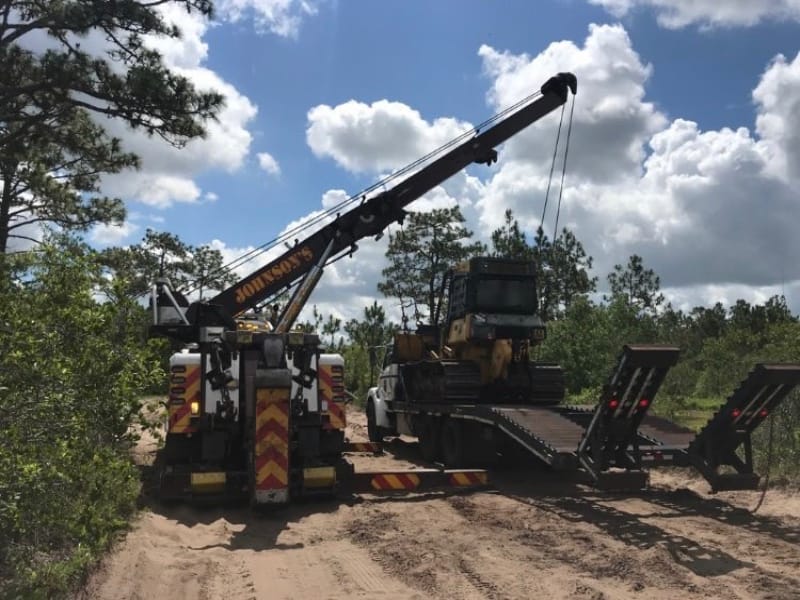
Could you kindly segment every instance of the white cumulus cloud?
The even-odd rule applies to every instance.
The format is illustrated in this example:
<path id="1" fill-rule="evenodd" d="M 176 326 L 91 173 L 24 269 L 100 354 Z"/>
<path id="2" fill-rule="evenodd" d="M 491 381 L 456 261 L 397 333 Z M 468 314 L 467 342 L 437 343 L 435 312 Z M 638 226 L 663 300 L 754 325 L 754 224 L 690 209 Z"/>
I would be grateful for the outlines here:
<path id="1" fill-rule="evenodd" d="M 623 16 L 637 8 L 651 8 L 656 11 L 658 21 L 663 27 L 678 28 L 693 24 L 704 26 L 751 26 L 766 20 L 800 20 L 800 1 L 796 0 L 589 0 L 590 4 L 601 5 L 616 16 Z"/>
<path id="2" fill-rule="evenodd" d="M 215 7 L 226 20 L 237 22 L 250 16 L 258 30 L 270 32 L 279 36 L 293 38 L 297 36 L 301 25 L 304 19 L 317 14 L 318 10 L 315 4 L 308 0 L 220 0 Z"/>
<path id="3" fill-rule="evenodd" d="M 198 176 L 213 170 L 235 172 L 243 166 L 249 154 L 252 136 L 248 128 L 257 114 L 257 106 L 217 73 L 203 65 L 207 56 L 208 46 L 204 38 L 210 24 L 197 11 L 189 13 L 169 4 L 159 8 L 168 21 L 177 25 L 183 35 L 178 39 L 150 37 L 146 42 L 163 54 L 165 64 L 175 72 L 186 77 L 199 91 L 215 91 L 224 95 L 225 102 L 216 119 L 206 122 L 207 136 L 189 142 L 182 148 L 177 148 L 156 136 L 151 137 L 138 130 L 132 130 L 119 120 L 103 120 L 103 124 L 111 134 L 122 139 L 123 147 L 141 157 L 141 168 L 137 171 L 128 171 L 103 177 L 103 191 L 107 194 L 165 209 L 176 202 L 196 202 L 204 195 L 196 181 Z"/>
<path id="4" fill-rule="evenodd" d="M 139 186 L 132 192 L 143 204 L 164 208 L 175 202 L 193 203 L 198 201 L 201 193 L 194 181 L 188 178 L 166 175 L 158 175 L 147 181 L 138 181 Z"/>
<path id="5" fill-rule="evenodd" d="M 631 40 L 622 26 L 592 25 L 583 46 L 567 41 L 554 43 L 537 56 L 515 55 L 484 45 L 478 50 L 486 73 L 492 80 L 489 96 L 490 104 L 498 111 L 511 105 L 535 91 L 550 77 L 561 71 L 572 71 L 578 78 L 578 93 L 575 99 L 574 118 L 568 157 L 570 176 L 597 182 L 616 180 L 635 174 L 645 155 L 646 139 L 665 125 L 665 117 L 645 98 L 645 85 L 653 67 L 643 63 L 632 47 Z M 540 173 L 549 172 L 559 121 L 558 115 L 551 115 L 525 130 L 506 144 L 505 159 L 518 160 L 537 165 Z M 562 145 L 566 138 L 570 107 L 565 107 Z"/>
<path id="6" fill-rule="evenodd" d="M 322 207 L 325 209 L 329 209 L 340 204 L 349 199 L 350 195 L 345 190 L 339 189 L 333 189 L 325 192 L 322 197 Z"/>
<path id="7" fill-rule="evenodd" d="M 272 155 L 266 152 L 257 153 L 257 157 L 260 168 L 270 175 L 276 176 L 280 175 L 281 170 L 278 162 Z"/>
<path id="8" fill-rule="evenodd" d="M 798 115 L 800 115 L 800 52 L 793 60 L 789 61 L 784 55 L 778 55 L 764 74 L 760 82 L 753 92 L 753 97 L 758 107 L 756 130 L 769 149 L 771 158 L 777 161 L 776 170 L 780 175 L 794 181 L 800 180 L 800 128 L 798 128 Z"/>
<path id="9" fill-rule="evenodd" d="M 334 107 L 320 104 L 308 111 L 307 143 L 316 156 L 331 158 L 341 166 L 352 172 L 377 172 L 400 168 L 434 150 L 455 137 L 471 129 L 472 125 L 452 118 L 439 118 L 430 122 L 425 120 L 418 111 L 400 102 L 381 100 L 368 104 L 352 100 Z"/>
<path id="10" fill-rule="evenodd" d="M 113 224 L 99 224 L 92 229 L 90 235 L 90 239 L 95 243 L 109 246 L 118 244 L 127 239 L 139 230 L 139 226 L 129 221 L 117 225 Z"/>
<path id="11" fill-rule="evenodd" d="M 744 128 L 703 131 L 697 123 L 679 118 L 670 121 L 646 99 L 645 89 L 650 67 L 642 64 L 622 26 L 592 26 L 582 48 L 570 42 L 554 43 L 538 56 L 513 55 L 485 47 L 480 51 L 493 82 L 490 99 L 499 106 L 520 96 L 549 70 L 573 70 L 579 81 L 574 127 L 559 226 L 570 226 L 595 260 L 596 273 L 603 278 L 617 262 L 625 264 L 630 254 L 641 254 L 671 291 L 682 290 L 683 297 L 707 299 L 698 286 L 714 286 L 758 300 L 766 289 L 800 280 L 800 267 L 786 259 L 800 252 L 800 240 L 793 231 L 800 202 L 797 192 L 799 180 L 800 57 L 792 61 L 779 57 L 767 66 L 760 82 L 754 82 L 757 124 L 756 135 Z M 484 235 L 500 224 L 505 208 L 512 208 L 528 232 L 533 232 L 540 221 L 554 137 L 552 116 L 510 142 L 478 205 Z M 545 228 L 552 233 L 558 181 L 553 182 Z"/>

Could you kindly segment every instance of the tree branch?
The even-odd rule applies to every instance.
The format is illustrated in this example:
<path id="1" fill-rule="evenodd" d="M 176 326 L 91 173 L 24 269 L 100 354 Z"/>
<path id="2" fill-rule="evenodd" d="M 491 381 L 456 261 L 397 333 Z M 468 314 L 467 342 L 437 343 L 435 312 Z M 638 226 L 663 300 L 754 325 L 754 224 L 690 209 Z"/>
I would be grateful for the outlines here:
<path id="1" fill-rule="evenodd" d="M 29 241 L 30 241 L 36 244 L 40 244 L 41 242 L 42 241 L 20 234 L 10 234 L 9 232 L 9 238 L 19 239 L 23 239 Z"/>
<path id="2" fill-rule="evenodd" d="M 4 38 L 0 39 L 0 46 L 9 45 L 21 37 L 36 29 L 42 29 L 48 27 L 48 18 L 43 17 L 36 20 L 23 24 L 9 24 L 4 27 L 13 31 L 11 34 Z M 52 26 L 52 21 L 49 25 Z"/>
<path id="3" fill-rule="evenodd" d="M 7 28 L 8 24 L 8 19 L 10 14 L 11 8 L 11 2 L 7 2 L 4 7 L 2 21 L 2 28 L 0 31 L 4 32 Z M 2 39 L 2 35 L 0 33 L 0 39 Z"/>
<path id="4" fill-rule="evenodd" d="M 42 207 L 41 205 L 35 206 L 27 205 L 23 208 L 18 209 L 20 210 L 13 211 L 9 213 L 9 220 L 10 220 L 22 214 L 35 212 L 37 209 L 41 209 Z"/>

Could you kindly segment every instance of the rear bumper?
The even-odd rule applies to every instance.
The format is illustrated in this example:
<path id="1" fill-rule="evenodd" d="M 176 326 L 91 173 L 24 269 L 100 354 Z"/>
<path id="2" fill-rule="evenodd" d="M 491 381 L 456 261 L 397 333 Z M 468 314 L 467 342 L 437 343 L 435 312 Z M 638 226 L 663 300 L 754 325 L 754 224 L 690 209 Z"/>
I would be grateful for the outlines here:
<path id="1" fill-rule="evenodd" d="M 163 500 L 173 500 L 206 502 L 243 501 L 248 498 L 249 486 L 249 478 L 247 473 L 243 471 L 193 471 L 187 468 L 169 467 L 160 473 L 159 486 L 159 497 Z"/>

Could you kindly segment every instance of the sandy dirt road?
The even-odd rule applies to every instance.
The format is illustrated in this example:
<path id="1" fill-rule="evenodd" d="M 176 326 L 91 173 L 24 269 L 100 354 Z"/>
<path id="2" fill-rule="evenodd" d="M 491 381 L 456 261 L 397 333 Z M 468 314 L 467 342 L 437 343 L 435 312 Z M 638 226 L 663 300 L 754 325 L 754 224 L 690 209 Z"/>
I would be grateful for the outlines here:
<path id="1" fill-rule="evenodd" d="M 747 511 L 757 503 L 758 492 L 706 495 L 707 485 L 680 471 L 653 474 L 651 490 L 623 495 L 602 493 L 535 468 L 493 473 L 494 489 L 472 493 L 437 493 L 395 497 L 368 497 L 291 506 L 278 514 L 259 516 L 244 508 L 164 508 L 152 502 L 92 577 L 79 598 L 94 600 L 137 599 L 222 599 L 469 598 L 608 599 L 749 598 L 785 600 L 800 598 L 800 495 L 773 490 L 756 516 Z M 415 445 L 399 440 L 388 445 L 384 457 L 353 457 L 358 469 L 414 464 Z M 365 439 L 362 415 L 354 415 L 348 428 L 351 439 Z M 142 460 L 153 454 L 154 445 L 139 447 Z"/>

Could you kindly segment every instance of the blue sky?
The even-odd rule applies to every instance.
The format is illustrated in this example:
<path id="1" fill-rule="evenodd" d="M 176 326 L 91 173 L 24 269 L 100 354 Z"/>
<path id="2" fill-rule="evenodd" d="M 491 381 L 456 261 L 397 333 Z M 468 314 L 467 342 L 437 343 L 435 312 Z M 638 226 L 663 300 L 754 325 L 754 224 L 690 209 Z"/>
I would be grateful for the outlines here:
<path id="1" fill-rule="evenodd" d="M 356 141 L 424 148 L 424 140 L 440 140 L 438 118 L 478 124 L 558 70 L 575 70 L 579 78 L 574 144 L 580 147 L 565 188 L 565 219 L 595 258 L 600 278 L 635 251 L 660 273 L 674 303 L 685 306 L 738 297 L 759 300 L 784 290 L 800 311 L 800 274 L 787 258 L 797 249 L 788 222 L 797 222 L 798 137 L 784 132 L 797 129 L 800 105 L 800 7 L 795 0 L 753 1 L 739 9 L 714 0 L 437 0 L 436 2 L 375 2 L 366 0 L 221 0 L 213 25 L 179 14 L 171 15 L 186 33 L 183 45 L 173 43 L 166 57 L 201 85 L 217 86 L 234 100 L 219 130 L 181 155 L 156 149 L 141 173 L 110 180 L 108 189 L 125 197 L 132 215 L 125 227 L 95 231 L 96 243 L 138 242 L 147 226 L 174 232 L 192 244 L 213 243 L 232 258 L 236 252 L 266 242 L 293 222 L 320 208 L 323 195 L 333 189 L 355 193 L 385 173 Z M 491 173 L 473 172 L 441 189 L 443 198 L 431 202 L 460 203 L 478 237 L 487 238 L 505 208 L 512 207 L 531 231 L 536 225 L 542 202 L 542 164 L 536 152 L 552 153 L 552 122 L 509 144 L 510 158 Z M 380 246 L 349 267 L 336 268 L 327 290 L 322 284 L 319 303 L 342 316 L 360 312 L 362 303 L 377 295 L 375 285 L 379 276 Z M 369 118 L 419 134 L 421 146 L 393 137 L 375 141 Z M 686 250 L 699 237 L 697 252 L 720 255 L 699 265 Z M 150 156 L 149 148 L 158 143 L 139 139 L 133 147 Z M 272 156 L 272 173 L 259 165 L 259 152 Z M 309 110 L 325 104 L 331 109 L 311 120 Z M 525 188 L 521 195 L 509 192 L 509 180 Z M 769 261 L 782 263 L 765 273 L 758 265 Z M 714 156 L 698 169 L 689 162 Z M 315 143 L 306 135 L 314 124 L 318 135 Z M 372 102 L 390 100 L 383 113 Z M 397 150 L 410 161 L 418 155 Z M 153 191 L 167 178 L 163 193 Z M 416 121 L 403 108 L 420 113 Z"/>
<path id="2" fill-rule="evenodd" d="M 316 159 L 305 142 L 306 114 L 309 108 L 321 103 L 333 105 L 353 99 L 369 102 L 385 98 L 407 103 L 428 119 L 450 115 L 476 123 L 491 115 L 485 97 L 488 85 L 477 50 L 483 43 L 518 54 L 536 55 L 555 40 L 584 38 L 589 24 L 620 22 L 602 8 L 574 0 L 510 0 L 502 3 L 456 0 L 429 2 L 375 2 L 367 0 L 345 0 L 318 4 L 319 14 L 304 21 L 295 40 L 257 32 L 250 21 L 219 25 L 208 32 L 209 66 L 259 106 L 259 113 L 252 128 L 255 135 L 253 150 L 270 152 L 280 162 L 282 177 L 268 179 L 252 159 L 243 170 L 229 175 L 210 173 L 199 180 L 206 187 L 242 210 L 259 211 L 268 202 L 271 222 L 259 223 L 256 214 L 245 222 L 217 222 L 215 235 L 236 243 L 257 244 L 301 215 L 299 207 L 313 208 L 324 191 L 336 186 L 355 192 L 372 178 L 353 178 L 327 161 Z M 639 11 L 622 20 L 641 58 L 654 66 L 646 94 L 668 114 L 695 120 L 704 129 L 743 126 L 753 128 L 755 116 L 749 94 L 769 60 L 778 53 L 795 54 L 800 50 L 800 25 L 768 23 L 744 32 L 739 28 L 728 28 L 699 33 L 696 27 L 675 31 L 659 27 L 652 11 Z M 193 243 L 206 243 L 209 232 L 202 226 L 183 234 Z M 218 206 L 208 206 L 197 215 L 197 224 L 215 216 Z"/>

